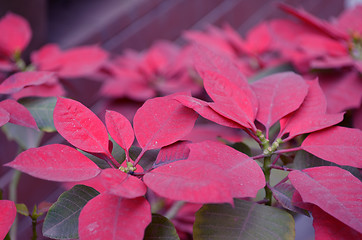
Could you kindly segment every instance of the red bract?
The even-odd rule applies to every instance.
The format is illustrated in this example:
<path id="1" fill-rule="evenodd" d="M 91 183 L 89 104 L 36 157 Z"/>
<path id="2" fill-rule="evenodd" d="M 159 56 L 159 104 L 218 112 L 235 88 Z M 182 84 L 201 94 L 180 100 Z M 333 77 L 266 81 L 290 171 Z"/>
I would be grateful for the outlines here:
<path id="1" fill-rule="evenodd" d="M 185 160 L 175 162 L 161 166 L 148 173 L 144 177 L 144 181 L 146 185 L 160 196 L 169 198 L 173 200 L 181 200 L 196 203 L 204 203 L 208 202 L 217 203 L 233 203 L 233 196 L 229 184 L 224 180 L 228 180 L 228 175 L 222 171 L 219 167 L 213 164 L 208 164 L 204 161 L 189 161 Z"/>
<path id="2" fill-rule="evenodd" d="M 106 124 L 108 130 L 111 136 L 115 141 L 117 143 L 125 150 L 126 154 L 127 154 L 134 140 L 134 134 L 133 129 L 130 122 L 121 114 L 117 112 L 113 111 L 107 111 L 105 116 Z"/>
<path id="3" fill-rule="evenodd" d="M 361 209 L 360 197 L 362 193 L 362 183 L 349 172 L 338 167 L 316 167 L 303 170 L 304 171 L 292 171 L 289 175 L 290 181 L 302 197 L 303 202 L 308 203 L 312 203 L 316 205 L 332 216 L 339 220 L 350 227 L 362 233 L 362 216 L 360 211 L 356 211 L 356 209 Z"/>
<path id="4" fill-rule="evenodd" d="M 259 103 L 259 107 L 256 119 L 265 126 L 267 133 L 271 126 L 283 117 L 288 114 L 299 108 L 299 107 L 303 102 L 308 92 L 308 86 L 300 76 L 290 72 L 291 73 L 283 73 L 271 75 L 253 83 L 251 86 L 257 96 Z M 293 94 L 290 94 L 290 89 L 293 89 Z"/>
<path id="5" fill-rule="evenodd" d="M 54 75 L 54 73 L 48 72 L 20 72 L 12 75 L 8 78 L 3 81 L 0 85 L 0 94 L 13 94 L 26 87 L 40 85 L 46 83 L 54 83 L 57 81 Z"/>
<path id="6" fill-rule="evenodd" d="M 312 210 L 313 220 L 313 225 L 315 232 L 315 240 L 323 240 L 327 239 L 332 240 L 342 240 L 361 239 L 362 234 L 348 226 L 325 212 L 315 205 Z"/>
<path id="7" fill-rule="evenodd" d="M 257 99 L 254 93 L 251 89 L 246 79 L 231 61 L 224 57 L 217 55 L 206 48 L 199 46 L 195 46 L 195 67 L 201 77 L 204 81 L 204 85 L 205 89 L 214 102 L 209 104 L 212 109 L 221 115 L 234 121 L 244 127 L 255 130 L 254 120 L 256 116 L 258 105 Z"/>
<path id="8" fill-rule="evenodd" d="M 197 94 L 200 90 L 200 86 L 195 81 L 189 73 L 191 67 L 189 59 L 189 51 L 187 48 L 181 49 L 175 44 L 165 41 L 158 41 L 148 50 L 140 53 L 129 50 L 122 55 L 115 59 L 104 68 L 110 72 L 110 77 L 103 86 L 101 91 L 104 95 L 118 98 L 125 97 L 138 101 L 144 101 L 152 97 L 166 95 L 181 91 L 191 91 Z"/>
<path id="9" fill-rule="evenodd" d="M 121 239 L 126 239 L 135 240 L 142 239 L 144 235 L 144 230 L 151 221 L 151 211 L 149 203 L 142 197 L 131 199 L 122 198 L 118 196 L 109 194 L 101 194 L 88 202 L 81 212 L 79 218 L 79 235 L 80 239 L 108 239 L 112 240 Z"/>
<path id="10" fill-rule="evenodd" d="M 362 10 L 361 5 L 350 10 L 346 10 L 339 18 L 333 22 L 327 22 L 317 18 L 308 13 L 303 10 L 294 9 L 286 5 L 281 5 L 282 9 L 295 16 L 305 23 L 310 28 L 319 31 L 313 35 L 306 32 L 299 32 L 298 37 L 290 44 L 294 44 L 294 51 L 300 52 L 299 57 L 301 57 L 308 67 L 303 70 L 309 70 L 310 67 L 314 67 L 328 69 L 332 68 L 351 67 L 355 68 L 359 71 L 361 70 L 360 66 L 360 56 L 361 36 L 360 17 Z M 298 54 L 291 58 L 296 62 L 301 61 L 295 58 Z"/>
<path id="11" fill-rule="evenodd" d="M 55 71 L 60 77 L 67 78 L 71 78 L 89 76 L 99 70 L 101 66 L 105 63 L 108 58 L 108 53 L 97 46 L 83 46 L 70 49 L 63 52 L 55 45 L 47 45 L 38 51 L 32 54 L 32 61 L 39 70 L 51 71 Z"/>
<path id="12" fill-rule="evenodd" d="M 49 96 L 60 96 L 64 94 L 64 89 L 59 83 L 54 73 L 50 72 L 45 72 L 39 71 L 37 72 L 22 72 L 16 73 L 12 75 L 3 81 L 0 85 L 0 94 L 11 94 L 12 98 L 18 99 L 23 97 L 34 96 L 48 97 Z"/>
<path id="13" fill-rule="evenodd" d="M 327 107 L 327 103 L 317 80 L 313 81 L 307 81 L 309 88 L 308 94 L 300 108 L 296 111 L 288 115 L 280 120 L 281 131 L 279 135 L 280 137 L 289 132 L 288 140 L 298 135 L 315 131 L 334 125 L 343 120 L 343 113 L 335 114 L 326 114 Z"/>
<path id="14" fill-rule="evenodd" d="M 8 122 L 18 125 L 19 125 L 35 129 L 38 129 L 37 125 L 33 117 L 29 111 L 29 110 L 19 103 L 13 100 L 9 99 L 5 100 L 0 102 L 0 114 L 1 122 L 4 124 L 0 124 L 1 125 L 3 125 Z"/>
<path id="15" fill-rule="evenodd" d="M 339 113 L 346 110 L 359 108 L 361 104 L 362 100 L 362 80 L 359 72 L 355 71 L 350 71 L 346 72 L 325 74 L 320 74 L 319 78 L 321 87 L 327 99 L 327 112 L 332 113 Z"/>
<path id="16" fill-rule="evenodd" d="M 0 239 L 5 239 L 5 237 L 10 229 L 10 228 L 14 221 L 16 216 L 16 207 L 14 203 L 14 202 L 7 200 L 0 200 L 0 211 L 2 215 L 2 216 L 0 219 Z"/>
<path id="17" fill-rule="evenodd" d="M 187 159 L 161 166 L 144 175 L 144 180 L 147 186 L 161 196 L 176 200 L 182 200 L 197 203 L 213 202 L 218 203 L 227 202 L 232 203 L 232 198 L 251 197 L 255 197 L 258 190 L 266 185 L 263 173 L 257 163 L 247 156 L 223 144 L 214 142 L 204 142 L 196 144 L 190 144 L 190 154 Z"/>
<path id="18" fill-rule="evenodd" d="M 9 58 L 13 57 L 16 52 L 21 53 L 25 48 L 28 44 L 30 40 L 32 35 L 30 27 L 27 21 L 22 17 L 18 15 L 8 12 L 4 17 L 0 19 L 0 32 L 2 33 L 0 36 L 0 55 L 4 55 Z"/>
<path id="19" fill-rule="evenodd" d="M 192 109 L 198 113 L 203 117 L 209 120 L 224 126 L 236 128 L 243 128 L 242 126 L 235 122 L 214 111 L 209 105 L 210 103 L 191 97 L 192 96 L 179 95 L 174 98 L 185 106 Z"/>
<path id="20" fill-rule="evenodd" d="M 140 197 L 145 195 L 147 189 L 144 183 L 138 178 L 128 174 L 115 169 L 106 169 L 102 171 L 100 176 L 100 180 L 110 194 L 119 196 L 120 197 L 132 199 L 133 198 Z"/>
<path id="21" fill-rule="evenodd" d="M 53 181 L 80 181 L 92 178 L 99 174 L 101 171 L 95 163 L 78 151 L 65 145 L 57 144 L 48 145 L 37 148 L 32 148 L 18 155 L 15 160 L 5 165 L 19 170 L 35 177 Z"/>
<path id="22" fill-rule="evenodd" d="M 246 155 L 236 150 L 221 143 L 209 141 L 189 145 L 190 150 L 190 154 L 187 161 L 196 161 L 200 160 L 214 164 L 219 167 L 220 170 L 228 176 L 224 181 L 230 184 L 229 189 L 231 190 L 233 198 L 255 197 L 259 189 L 265 186 L 265 177 L 259 165 L 252 159 Z M 221 176 L 219 177 L 215 176 L 215 178 L 221 178 Z"/>
<path id="23" fill-rule="evenodd" d="M 0 126 L 2 126 L 8 122 L 9 122 L 10 118 L 10 114 L 5 110 L 1 108 L 0 109 Z"/>
<path id="24" fill-rule="evenodd" d="M 190 41 L 204 46 L 220 54 L 228 55 L 230 57 L 234 58 L 239 55 L 242 50 L 243 42 L 242 38 L 230 26 L 226 25 L 221 29 L 211 25 L 208 25 L 205 30 L 205 32 L 198 31 L 192 30 L 186 31 L 183 35 L 184 38 Z"/>
<path id="25" fill-rule="evenodd" d="M 136 137 L 138 142 L 144 151 L 147 150 L 158 148 L 174 143 L 190 132 L 197 118 L 197 114 L 193 111 L 185 107 L 177 101 L 173 99 L 174 95 L 164 97 L 156 98 L 148 100 L 137 112 L 134 118 L 134 128 Z"/>
<path id="26" fill-rule="evenodd" d="M 345 165 L 352 166 L 358 168 L 362 168 L 362 162 L 361 158 L 362 154 L 362 134 L 361 130 L 341 127 L 336 126 L 319 131 L 312 133 L 303 141 L 302 145 L 302 149 L 311 153 L 316 156 L 328 161 L 330 161 L 340 165 Z"/>
<path id="27" fill-rule="evenodd" d="M 108 145 L 108 134 L 104 125 L 97 116 L 82 104 L 74 100 L 62 98 L 58 98 L 54 111 L 54 124 L 58 132 L 69 142 L 73 145 L 85 151 L 109 154 Z"/>

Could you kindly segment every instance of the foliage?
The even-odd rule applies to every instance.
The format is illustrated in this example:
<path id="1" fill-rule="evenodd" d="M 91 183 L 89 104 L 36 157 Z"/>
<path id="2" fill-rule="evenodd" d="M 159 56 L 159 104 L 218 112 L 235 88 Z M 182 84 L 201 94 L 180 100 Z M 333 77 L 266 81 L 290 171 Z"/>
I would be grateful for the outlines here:
<path id="1" fill-rule="evenodd" d="M 32 53 L 30 64 L 26 64 L 21 56 L 31 37 L 31 30 L 24 18 L 10 13 L 0 19 L 0 32 L 10 33 L 0 35 L 0 70 L 3 74 L 0 91 L 4 96 L 0 102 L 0 124 L 9 138 L 15 139 L 23 151 L 13 160 L 4 165 L 38 178 L 65 183 L 69 187 L 49 209 L 40 204 L 31 214 L 26 206 L 9 200 L 1 200 L 0 238 L 5 237 L 15 219 L 16 212 L 31 217 L 33 225 L 33 240 L 37 237 L 36 226 L 41 215 L 48 211 L 43 224 L 43 235 L 56 239 L 190 239 L 293 239 L 295 235 L 293 215 L 299 214 L 312 215 L 317 239 L 356 239 L 362 235 L 361 194 L 360 171 L 362 167 L 362 134 L 358 124 L 353 126 L 343 119 L 351 116 L 350 110 L 359 108 L 362 98 L 361 63 L 362 41 L 361 6 L 345 12 L 334 22 L 323 21 L 304 11 L 281 5 L 282 9 L 298 18 L 300 22 L 278 19 L 261 23 L 249 31 L 245 40 L 227 24 L 224 28 L 209 26 L 206 31 L 187 31 L 184 37 L 190 42 L 183 47 L 162 40 L 140 54 L 130 50 L 119 56 L 112 56 L 98 46 L 84 46 L 62 51 L 57 45 L 49 44 Z M 103 83 L 98 93 L 101 99 L 107 99 L 107 106 L 99 112 L 76 100 L 65 83 L 82 78 Z M 38 139 L 43 135 L 16 130 L 11 124 L 61 136 L 57 143 L 45 144 Z M 282 170 L 286 177 L 275 182 L 273 175 L 274 170 Z M 123 111 L 108 110 L 109 106 Z M 137 110 L 125 111 L 134 108 L 136 102 Z M 203 128 L 209 132 L 198 132 Z"/>

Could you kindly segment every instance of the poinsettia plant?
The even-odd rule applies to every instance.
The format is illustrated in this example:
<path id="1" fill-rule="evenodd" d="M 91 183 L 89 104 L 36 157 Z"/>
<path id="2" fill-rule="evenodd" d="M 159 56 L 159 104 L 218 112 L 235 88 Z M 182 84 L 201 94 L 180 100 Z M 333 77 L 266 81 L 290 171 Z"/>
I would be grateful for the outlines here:
<path id="1" fill-rule="evenodd" d="M 19 54 L 26 46 L 31 35 L 25 22 L 11 13 L 0 20 L 0 28 L 5 31 L 15 24 L 23 26 L 24 35 L 15 31 L 9 40 L 0 38 L 1 61 L 9 68 L 0 68 L 6 75 L 0 85 L 0 93 L 4 96 L 0 104 L 0 123 L 8 136 L 18 134 L 19 146 L 26 128 L 32 128 L 39 132 L 54 132 L 57 142 L 25 145 L 15 159 L 8 161 L 5 166 L 44 180 L 62 182 L 67 189 L 50 208 L 48 203 L 37 204 L 31 213 L 24 204 L 0 198 L 0 238 L 11 238 L 7 235 L 17 213 L 31 218 L 33 229 L 33 239 L 37 238 L 37 227 L 42 221 L 42 235 L 54 239 L 191 239 L 295 239 L 295 215 L 312 215 L 316 239 L 359 239 L 362 235 L 361 195 L 362 131 L 346 122 L 344 110 L 359 107 L 360 95 L 354 93 L 348 97 L 356 104 L 346 104 L 334 111 L 330 111 L 333 101 L 327 98 L 318 74 L 307 73 L 298 64 L 302 62 L 313 68 L 315 62 L 341 56 L 319 48 L 320 38 L 333 45 L 340 44 L 339 40 L 350 41 L 345 34 L 305 13 L 283 5 L 282 8 L 306 22 L 306 26 L 279 20 L 262 23 L 249 32 L 245 40 L 228 25 L 223 29 L 208 27 L 208 33 L 190 32 L 184 35 L 193 42 L 182 48 L 162 41 L 143 53 L 129 52 L 109 60 L 106 52 L 94 46 L 62 51 L 55 45 L 47 45 L 32 54 L 30 65 L 23 64 Z M 91 109 L 76 99 L 67 97 L 61 82 L 94 74 L 103 83 L 99 97 L 128 98 L 138 101 L 145 100 L 131 118 L 117 111 Z M 342 77 L 348 71 L 353 71 L 353 82 L 361 80 L 356 58 L 348 56 L 348 69 L 340 69 L 341 65 L 329 65 L 337 68 Z M 312 44 L 299 48 L 286 26 L 295 26 L 290 31 L 302 31 L 305 35 L 304 40 Z M 273 66 L 290 61 L 297 66 L 296 71 L 281 71 Z M 290 43 L 285 50 L 276 41 L 282 38 Z M 21 131 L 14 132 L 10 124 L 21 125 Z M 207 134 L 199 132 L 200 126 L 211 131 Z M 265 72 L 255 76 L 262 68 L 272 72 Z M 341 19 L 348 18 L 354 14 L 346 13 Z M 254 41 L 262 36 L 269 41 Z M 201 79 L 205 94 L 199 89 Z M 282 29 L 279 37 L 276 29 Z M 45 220 L 40 217 L 47 212 Z M 323 37 L 315 35 L 317 30 Z"/>

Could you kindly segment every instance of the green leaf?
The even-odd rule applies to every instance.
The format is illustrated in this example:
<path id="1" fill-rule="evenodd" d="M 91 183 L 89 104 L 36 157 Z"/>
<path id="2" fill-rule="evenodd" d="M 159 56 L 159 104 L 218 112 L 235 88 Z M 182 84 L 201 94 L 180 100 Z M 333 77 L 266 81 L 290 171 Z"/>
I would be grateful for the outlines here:
<path id="1" fill-rule="evenodd" d="M 172 222 L 165 217 L 161 215 L 157 214 L 152 214 L 152 221 L 148 226 L 145 231 L 145 233 L 144 240 L 148 240 L 153 239 L 157 240 L 157 239 L 178 240 L 180 239 Z"/>
<path id="2" fill-rule="evenodd" d="M 71 189 L 61 194 L 57 201 L 50 208 L 48 212 L 44 222 L 42 231 L 44 236 L 56 239 L 69 239 L 78 238 L 78 220 L 80 212 L 87 203 L 90 200 L 99 194 L 99 192 L 92 188 L 84 185 L 76 185 Z"/>
<path id="3" fill-rule="evenodd" d="M 18 213 L 25 216 L 29 216 L 29 212 L 27 206 L 25 204 L 21 203 L 22 204 L 16 204 L 17 213 Z"/>
<path id="4" fill-rule="evenodd" d="M 237 142 L 235 143 L 229 145 L 229 146 L 249 156 L 252 156 L 251 150 L 249 146 L 246 144 L 242 142 Z"/>
<path id="5" fill-rule="evenodd" d="M 285 211 L 275 208 L 243 200 L 235 199 L 235 206 L 233 207 L 228 204 L 208 204 L 203 206 L 196 214 L 196 218 L 193 229 L 194 239 L 196 240 L 211 239 L 215 240 L 220 239 L 220 240 L 227 239 L 231 240 L 235 239 L 252 240 L 271 240 L 275 239 L 284 240 L 295 239 L 294 221 L 293 217 Z"/>
<path id="6" fill-rule="evenodd" d="M 39 131 L 26 127 L 9 123 L 2 127 L 2 129 L 6 135 L 8 140 L 13 140 L 24 150 L 28 150 L 26 149 L 38 147 L 42 138 L 43 134 L 43 132 Z"/>
<path id="7" fill-rule="evenodd" d="M 56 130 L 54 126 L 53 117 L 53 113 L 54 109 L 57 99 L 54 97 L 50 97 L 46 98 L 27 98 L 23 100 L 20 101 L 30 112 L 34 118 L 40 130 L 47 132 L 55 132 Z"/>
<path id="8" fill-rule="evenodd" d="M 109 164 L 104 160 L 93 155 L 89 153 L 79 149 L 76 149 L 80 152 L 94 162 L 99 168 L 103 169 L 110 168 Z"/>

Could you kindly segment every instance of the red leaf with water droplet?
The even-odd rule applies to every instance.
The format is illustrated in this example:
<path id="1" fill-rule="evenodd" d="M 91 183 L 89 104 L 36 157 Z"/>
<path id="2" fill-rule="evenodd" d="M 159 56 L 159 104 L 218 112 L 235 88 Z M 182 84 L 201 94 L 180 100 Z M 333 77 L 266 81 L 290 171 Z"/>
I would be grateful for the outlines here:
<path id="1" fill-rule="evenodd" d="M 83 181 L 95 177 L 100 173 L 101 169 L 99 169 L 97 165 L 81 153 L 73 148 L 59 144 L 51 144 L 53 145 L 48 145 L 37 148 L 31 148 L 21 153 L 11 162 L 5 165 L 16 169 L 38 178 L 54 181 L 62 181 L 66 182 L 71 181 Z"/>
<path id="2" fill-rule="evenodd" d="M 333 240 L 345 240 L 358 239 L 362 239 L 362 234 L 349 227 L 343 223 L 325 212 L 315 205 L 312 210 L 313 220 L 313 225 L 315 232 L 315 240 L 326 240 L 324 239 Z"/>
<path id="3" fill-rule="evenodd" d="M 319 85 L 318 80 L 314 80 L 312 81 L 306 81 L 309 86 L 309 90 L 307 95 L 303 103 L 298 110 L 286 116 L 280 120 L 281 135 L 289 132 L 288 140 L 300 134 L 312 132 L 335 125 L 343 119 L 343 113 L 335 114 L 327 114 L 326 111 L 327 107 L 327 103 L 324 95 Z"/>
<path id="4" fill-rule="evenodd" d="M 112 138 L 126 151 L 128 151 L 132 144 L 134 140 L 134 133 L 131 124 L 128 119 L 121 114 L 117 112 L 113 111 L 106 111 L 106 117 L 105 115 L 106 125 L 108 130 Z"/>
<path id="5" fill-rule="evenodd" d="M 324 166 L 322 167 L 318 167 L 306 169 L 302 171 L 297 170 L 293 171 L 289 174 L 289 179 L 293 185 L 302 197 L 303 202 L 315 204 L 329 214 L 357 231 L 362 232 L 362 217 L 360 209 L 362 207 L 360 199 L 362 192 L 362 184 L 360 180 L 355 177 L 349 172 L 338 167 Z"/>
<path id="6" fill-rule="evenodd" d="M 233 203 L 232 195 L 230 187 L 228 174 L 221 169 L 217 165 L 203 161 L 191 161 L 185 160 L 183 161 L 178 161 L 158 167 L 150 172 L 145 174 L 143 179 L 146 185 L 160 196 L 175 200 L 179 200 L 197 203 Z"/>
<path id="7" fill-rule="evenodd" d="M 101 181 L 104 186 L 108 191 L 111 194 L 126 198 L 134 198 L 139 197 L 145 195 L 147 190 L 146 186 L 140 179 L 136 177 L 123 172 L 117 169 L 106 169 L 102 171 L 100 177 Z"/>
<path id="8" fill-rule="evenodd" d="M 219 170 L 226 174 L 228 178 L 224 180 L 228 183 L 231 193 L 234 198 L 255 197 L 259 189 L 263 188 L 265 185 L 265 177 L 259 165 L 252 159 L 248 156 L 222 143 L 210 141 L 204 141 L 206 142 L 197 143 L 188 145 L 190 149 L 190 154 L 187 161 L 191 161 L 189 164 L 192 164 L 192 161 L 204 161 L 207 163 L 212 163 L 219 167 Z M 218 177 L 221 178 L 222 174 Z"/>
<path id="9" fill-rule="evenodd" d="M 10 99 L 6 99 L 6 100 L 0 102 L 0 109 L 1 109 L 9 114 L 9 122 L 14 124 L 23 126 L 35 129 L 38 129 L 36 122 L 31 114 L 28 109 L 19 103 L 15 101 Z"/>
<path id="10" fill-rule="evenodd" d="M 22 52 L 28 44 L 31 38 L 32 34 L 30 26 L 26 20 L 22 17 L 14 13 L 8 12 L 5 16 L 0 19 L 0 53 L 5 55 L 11 58 L 16 51 Z"/>
<path id="11" fill-rule="evenodd" d="M 209 104 L 210 107 L 217 112 L 225 117 L 230 119 L 247 128 L 255 129 L 254 121 L 256 116 L 258 106 L 258 102 L 254 92 L 251 89 L 247 80 L 236 66 L 228 58 L 216 54 L 204 47 L 197 45 L 194 51 L 194 61 L 196 70 L 204 81 L 204 85 L 205 89 L 214 102 Z"/>
<path id="12" fill-rule="evenodd" d="M 0 210 L 2 217 L 1 215 L 0 222 L 0 239 L 5 239 L 5 237 L 9 231 L 11 226 L 13 223 L 15 219 L 16 215 L 16 207 L 14 203 L 14 202 L 7 200 L 0 200 Z"/>
<path id="13" fill-rule="evenodd" d="M 362 131 L 358 129 L 347 128 L 343 127 L 336 126 L 329 128 L 323 130 L 312 133 L 305 139 L 301 145 L 302 149 L 318 157 L 328 161 L 333 162 L 340 165 L 346 165 L 355 167 L 362 168 Z"/>
<path id="14" fill-rule="evenodd" d="M 143 239 L 145 229 L 151 221 L 151 212 L 149 203 L 142 197 L 131 199 L 122 198 L 115 195 L 107 194 L 100 194 L 88 202 L 81 211 L 79 218 L 79 239 L 106 239 L 110 240 L 125 239 L 134 240 Z"/>
<path id="15" fill-rule="evenodd" d="M 302 77 L 292 72 L 288 72 L 284 73 L 279 73 L 268 76 L 255 82 L 251 85 L 258 98 L 259 106 L 256 119 L 268 129 L 275 123 L 283 117 L 299 108 L 308 92 L 308 86 Z M 293 93 L 289 90 L 293 88 Z"/>
<path id="16" fill-rule="evenodd" d="M 20 72 L 12 75 L 3 81 L 0 85 L 0 93 L 3 94 L 12 94 L 17 92 L 21 90 L 26 87 L 44 84 L 45 83 L 55 83 L 57 80 L 54 73 L 48 72 Z"/>
<path id="17" fill-rule="evenodd" d="M 58 132 L 69 142 L 76 147 L 89 152 L 104 153 L 109 155 L 108 146 L 109 142 L 107 130 L 101 120 L 89 109 L 82 104 L 74 100 L 63 98 L 58 98 L 54 111 L 54 125 Z"/>
<path id="18" fill-rule="evenodd" d="M 136 137 L 140 146 L 146 150 L 158 148 L 174 143 L 190 132 L 198 116 L 194 111 L 184 106 L 179 102 L 173 99 L 178 93 L 164 97 L 160 97 L 147 100 L 141 108 L 139 108 L 134 117 L 134 129 Z"/>

